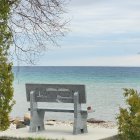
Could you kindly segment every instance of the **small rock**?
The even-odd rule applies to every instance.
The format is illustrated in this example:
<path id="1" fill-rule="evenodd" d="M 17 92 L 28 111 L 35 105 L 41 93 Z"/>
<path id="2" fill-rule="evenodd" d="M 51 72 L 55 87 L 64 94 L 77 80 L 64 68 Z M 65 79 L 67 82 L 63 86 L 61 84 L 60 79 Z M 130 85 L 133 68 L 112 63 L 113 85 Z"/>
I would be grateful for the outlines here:
<path id="1" fill-rule="evenodd" d="M 13 120 L 13 124 L 17 124 L 16 125 L 21 121 L 21 119 L 17 117 Z"/>
<path id="2" fill-rule="evenodd" d="M 16 124 L 11 123 L 9 129 L 11 130 L 15 130 L 16 128 Z"/>
<path id="3" fill-rule="evenodd" d="M 23 123 L 25 122 L 20 122 L 16 125 L 16 129 L 23 128 L 27 126 Z"/>
<path id="4" fill-rule="evenodd" d="M 93 118 L 91 118 L 87 120 L 87 122 L 92 123 L 105 123 L 105 121 L 101 120 L 97 120 Z"/>
<path id="5" fill-rule="evenodd" d="M 55 122 L 56 120 L 53 119 L 51 120 L 52 119 L 46 121 L 51 121 Z"/>
<path id="6" fill-rule="evenodd" d="M 11 117 L 9 117 L 10 124 L 11 123 L 15 120 Z"/>
<path id="7" fill-rule="evenodd" d="M 24 124 L 29 126 L 30 124 L 31 117 L 29 113 L 26 113 L 24 116 Z"/>
<path id="8" fill-rule="evenodd" d="M 19 118 L 15 118 L 15 119 L 12 124 L 16 126 L 16 129 L 22 128 L 27 126 L 24 125 L 24 121 Z"/>
<path id="9" fill-rule="evenodd" d="M 46 125 L 55 125 L 52 123 L 46 123 Z"/>

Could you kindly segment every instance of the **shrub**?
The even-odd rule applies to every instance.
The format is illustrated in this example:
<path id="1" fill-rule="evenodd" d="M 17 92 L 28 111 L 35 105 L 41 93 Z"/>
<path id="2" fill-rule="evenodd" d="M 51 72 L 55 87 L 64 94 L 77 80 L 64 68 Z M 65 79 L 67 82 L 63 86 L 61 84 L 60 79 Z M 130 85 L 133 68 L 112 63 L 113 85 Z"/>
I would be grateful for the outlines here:
<path id="1" fill-rule="evenodd" d="M 8 61 L 6 57 L 1 53 L 1 47 L 0 50 L 0 130 L 6 130 L 9 126 L 10 122 L 9 121 L 9 113 L 11 112 L 13 104 L 14 104 L 13 99 L 13 89 L 12 84 L 13 80 L 12 67 L 11 63 L 8 63 Z"/>
<path id="2" fill-rule="evenodd" d="M 9 48 L 12 43 L 12 34 L 8 26 L 8 21 L 10 14 L 10 10 L 12 6 L 10 3 L 10 1 L 5 0 L 1 0 L 0 3 L 0 131 L 2 130 L 6 130 L 9 126 L 10 122 L 9 121 L 9 113 L 11 112 L 13 104 L 14 104 L 13 97 L 13 89 L 12 85 L 13 79 L 12 67 L 12 63 L 10 63 L 8 59 L 9 53 L 8 55 Z"/>
<path id="3" fill-rule="evenodd" d="M 137 93 L 139 92 L 133 89 L 124 89 L 124 96 L 126 99 L 126 103 L 127 107 L 125 108 L 120 108 L 120 112 L 118 116 L 117 117 L 118 128 L 120 136 L 121 139 L 124 140 L 140 140 L 140 93 Z"/>

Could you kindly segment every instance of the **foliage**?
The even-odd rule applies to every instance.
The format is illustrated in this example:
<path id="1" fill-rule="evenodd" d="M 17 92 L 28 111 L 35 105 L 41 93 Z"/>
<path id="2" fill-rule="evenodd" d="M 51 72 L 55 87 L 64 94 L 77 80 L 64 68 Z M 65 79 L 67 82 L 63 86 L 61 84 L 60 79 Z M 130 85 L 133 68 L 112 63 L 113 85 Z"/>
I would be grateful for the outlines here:
<path id="1" fill-rule="evenodd" d="M 9 62 L 7 58 L 8 58 L 8 52 L 10 45 L 12 42 L 12 34 L 9 28 L 8 27 L 7 22 L 8 24 L 8 20 L 10 13 L 10 9 L 12 5 L 12 3 L 10 3 L 15 1 L 1 0 L 0 1 L 0 5 L 1 3 L 0 10 L 0 130 L 6 130 L 9 126 L 10 122 L 9 121 L 9 113 L 11 112 L 13 104 L 14 104 L 13 97 L 13 89 L 12 84 L 13 80 L 12 67 L 12 63 Z"/>
<path id="2" fill-rule="evenodd" d="M 136 140 L 140 139 L 140 93 L 137 93 L 139 92 L 133 89 L 124 89 L 124 95 L 126 99 L 127 108 L 120 108 L 120 113 L 117 118 L 118 124 L 119 127 L 118 127 L 121 138 L 121 139 L 126 140 Z"/>

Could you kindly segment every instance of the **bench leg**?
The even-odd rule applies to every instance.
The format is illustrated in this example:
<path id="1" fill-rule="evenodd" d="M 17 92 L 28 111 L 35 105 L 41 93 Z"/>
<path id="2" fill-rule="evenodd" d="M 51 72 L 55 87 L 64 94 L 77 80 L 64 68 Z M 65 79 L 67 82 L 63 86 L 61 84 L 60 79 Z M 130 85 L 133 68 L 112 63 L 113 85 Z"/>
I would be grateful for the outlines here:
<path id="1" fill-rule="evenodd" d="M 33 111 L 32 113 L 31 111 L 31 116 L 30 129 L 29 131 L 31 132 L 35 132 L 44 130 L 44 116 L 45 112 L 43 111 Z"/>
<path id="2" fill-rule="evenodd" d="M 44 130 L 44 113 L 46 112 L 37 109 L 38 107 L 37 108 L 37 103 L 35 99 L 35 94 L 36 93 L 32 92 L 30 94 L 30 104 L 31 112 L 30 110 L 31 114 L 30 129 L 29 131 L 31 132 L 35 132 L 39 131 Z"/>
<path id="3" fill-rule="evenodd" d="M 79 101 L 79 94 L 80 93 L 76 92 L 74 94 L 74 121 L 73 130 L 73 134 L 74 134 L 77 135 L 75 134 L 87 133 L 87 111 L 81 111 L 81 105 Z"/>
<path id="4" fill-rule="evenodd" d="M 78 116 L 74 118 L 73 132 L 74 135 L 85 133 L 87 133 L 87 112 L 81 112 L 81 113 L 77 115 Z"/>

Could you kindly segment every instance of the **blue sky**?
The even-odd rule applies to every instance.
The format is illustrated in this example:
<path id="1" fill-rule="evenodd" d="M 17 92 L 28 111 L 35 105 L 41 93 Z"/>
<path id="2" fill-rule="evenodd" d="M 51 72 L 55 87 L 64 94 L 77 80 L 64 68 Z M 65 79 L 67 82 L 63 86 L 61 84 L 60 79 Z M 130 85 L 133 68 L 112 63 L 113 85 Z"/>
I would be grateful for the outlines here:
<path id="1" fill-rule="evenodd" d="M 53 48 L 42 55 L 36 65 L 55 66 L 98 66 L 140 66 L 140 0 L 80 0 L 71 0 L 67 7 L 67 12 L 66 16 L 71 20 L 68 26 L 70 30 L 66 37 L 59 42 L 61 47 Z"/>

